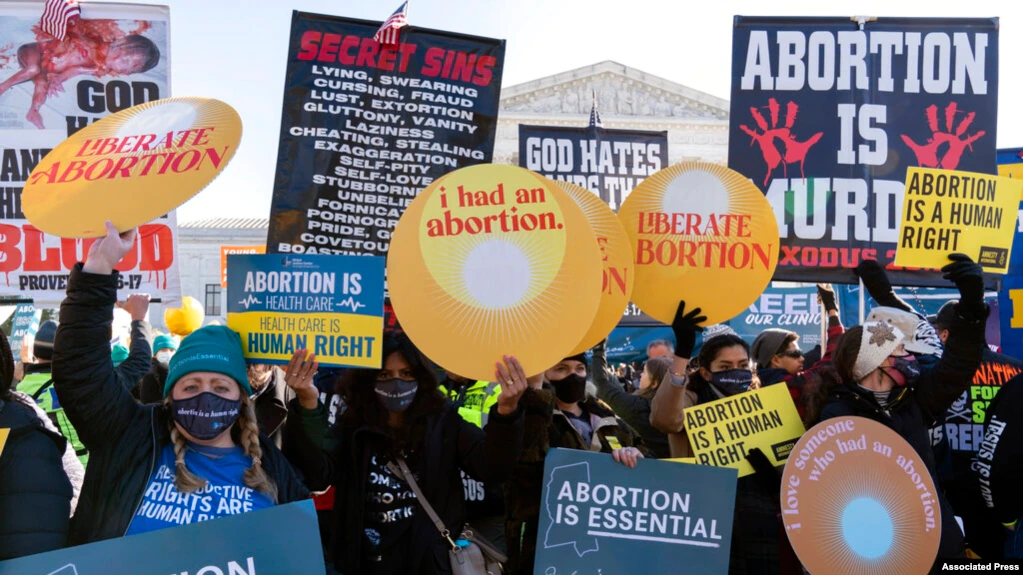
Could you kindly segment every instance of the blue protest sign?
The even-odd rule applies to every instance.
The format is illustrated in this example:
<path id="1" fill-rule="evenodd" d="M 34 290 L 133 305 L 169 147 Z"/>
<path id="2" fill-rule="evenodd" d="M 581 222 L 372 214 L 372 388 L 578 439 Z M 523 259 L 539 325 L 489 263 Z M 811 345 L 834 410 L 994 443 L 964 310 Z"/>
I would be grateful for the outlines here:
<path id="1" fill-rule="evenodd" d="M 613 461 L 610 455 L 575 450 L 553 449 L 547 455 L 544 472 L 544 487 L 536 548 L 534 575 L 582 573 L 675 573 L 682 564 L 688 574 L 725 574 L 728 568 L 737 478 L 736 470 L 655 460 L 641 460 L 634 470 Z"/>
<path id="2" fill-rule="evenodd" d="M 1023 358 L 1023 276 L 1015 275 L 1008 275 L 1003 278 L 1002 290 L 999 294 L 1000 327 L 1002 350 L 1003 354 L 1016 358 Z"/>
<path id="3" fill-rule="evenodd" d="M 32 304 L 19 304 L 14 314 L 12 322 L 11 334 L 9 338 L 12 354 L 16 361 L 18 360 L 24 340 L 26 336 L 34 336 L 40 324 L 41 314 L 41 310 L 36 310 Z"/>
<path id="4" fill-rule="evenodd" d="M 311 499 L 254 512 L 75 547 L 8 561 L 0 562 L 0 573 L 7 575 L 95 575 L 141 573 L 181 573 L 215 575 L 252 575 L 274 573 L 323 573 L 325 569 L 315 508 Z"/>
<path id="5" fill-rule="evenodd" d="M 316 355 L 321 367 L 380 367 L 382 358 L 380 341 L 383 331 L 384 258 L 370 256 L 254 254 L 228 256 L 228 326 L 240 334 L 247 359 L 258 363 L 287 364 L 296 350 L 304 349 Z"/>

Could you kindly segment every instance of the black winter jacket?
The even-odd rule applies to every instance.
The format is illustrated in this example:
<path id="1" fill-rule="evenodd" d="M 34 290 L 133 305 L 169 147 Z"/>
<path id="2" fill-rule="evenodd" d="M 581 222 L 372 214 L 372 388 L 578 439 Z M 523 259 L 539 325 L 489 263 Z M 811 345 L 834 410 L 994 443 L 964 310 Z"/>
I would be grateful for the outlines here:
<path id="1" fill-rule="evenodd" d="M 336 571 L 347 575 L 359 575 L 367 571 L 363 564 L 364 512 L 371 452 L 369 443 L 378 432 L 366 426 L 355 428 L 340 420 L 331 434 L 327 430 L 327 410 L 321 402 L 315 411 L 303 409 L 296 398 L 290 405 L 290 413 L 286 424 L 289 456 L 305 476 L 310 490 L 321 491 L 331 485 L 336 487 L 334 540 L 325 544 L 332 546 Z M 485 432 L 461 418 L 454 404 L 447 402 L 441 411 L 428 416 L 423 436 L 421 466 L 412 469 L 425 496 L 454 538 L 461 532 L 466 516 L 464 492 L 460 469 L 473 478 L 485 482 L 499 482 L 509 477 L 522 450 L 523 424 L 522 409 L 508 416 L 499 415 L 496 405 L 491 411 Z M 411 575 L 450 574 L 449 545 L 441 536 L 421 506 L 414 515 L 410 531 L 407 565 Z"/>
<path id="2" fill-rule="evenodd" d="M 72 271 L 68 283 L 67 296 L 60 309 L 60 323 L 54 345 L 53 376 L 58 397 L 82 441 L 90 451 L 90 460 L 76 513 L 71 523 L 70 545 L 78 545 L 122 536 L 128 528 L 154 469 L 159 452 L 170 443 L 169 414 L 161 405 L 140 405 L 120 383 L 113 369 L 108 342 L 117 288 L 117 272 L 106 276 L 84 273 L 79 263 Z M 307 498 L 309 493 L 283 455 L 266 438 L 261 436 L 262 466 L 270 478 L 276 482 L 279 492 L 278 502 L 283 504 Z"/>
<path id="3" fill-rule="evenodd" d="M 593 348 L 593 381 L 597 389 L 597 397 L 608 404 L 614 412 L 615 415 L 630 425 L 642 438 L 646 448 L 657 458 L 670 458 L 670 449 L 667 435 L 653 427 L 650 422 L 651 410 L 651 399 L 628 393 L 613 374 L 608 371 L 606 353 L 606 340 Z"/>
<path id="4" fill-rule="evenodd" d="M 66 446 L 64 437 L 45 428 L 33 409 L 15 401 L 0 401 L 0 429 L 10 430 L 0 454 L 0 545 L 0 561 L 60 549 L 67 545 L 71 502 L 73 493 L 71 484 L 64 469 L 62 459 Z"/>
<path id="5" fill-rule="evenodd" d="M 279 368 L 273 368 L 269 381 L 252 396 L 258 425 L 261 433 L 265 435 L 280 449 L 284 443 L 285 425 L 289 410 L 288 406 L 290 401 L 296 397 L 295 392 L 286 384 L 283 371 Z"/>
<path id="6" fill-rule="evenodd" d="M 931 368 L 922 368 L 920 377 L 916 382 L 892 391 L 887 409 L 882 408 L 871 394 L 860 389 L 853 382 L 849 382 L 833 391 L 822 413 L 822 420 L 848 416 L 860 416 L 880 422 L 895 431 L 911 445 L 924 463 L 936 486 L 938 482 L 935 458 L 930 445 L 929 430 L 969 385 L 980 363 L 985 343 L 985 321 L 969 321 L 957 315 L 941 359 Z M 955 514 L 943 492 L 938 489 L 942 517 L 941 538 L 938 556 L 944 558 L 958 557 L 964 553 L 964 537 L 955 519 Z"/>

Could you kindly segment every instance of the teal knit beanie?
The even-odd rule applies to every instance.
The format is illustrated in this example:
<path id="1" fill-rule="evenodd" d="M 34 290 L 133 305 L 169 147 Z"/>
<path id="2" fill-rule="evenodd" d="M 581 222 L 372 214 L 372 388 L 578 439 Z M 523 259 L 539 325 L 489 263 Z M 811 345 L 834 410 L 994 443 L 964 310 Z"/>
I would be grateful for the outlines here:
<path id="1" fill-rule="evenodd" d="M 172 336 L 163 334 L 165 335 L 160 335 L 155 338 L 152 349 L 157 352 L 163 349 L 171 349 L 176 351 L 180 345 L 178 343 Z"/>
<path id="2" fill-rule="evenodd" d="M 181 377 L 193 372 L 212 372 L 228 376 L 235 380 L 246 394 L 251 395 L 252 391 L 248 380 L 247 369 L 240 337 L 236 332 L 224 326 L 216 326 L 210 325 L 197 330 L 183 339 L 177 351 L 169 362 L 169 370 L 164 389 L 164 398 L 169 395 L 174 385 Z"/>

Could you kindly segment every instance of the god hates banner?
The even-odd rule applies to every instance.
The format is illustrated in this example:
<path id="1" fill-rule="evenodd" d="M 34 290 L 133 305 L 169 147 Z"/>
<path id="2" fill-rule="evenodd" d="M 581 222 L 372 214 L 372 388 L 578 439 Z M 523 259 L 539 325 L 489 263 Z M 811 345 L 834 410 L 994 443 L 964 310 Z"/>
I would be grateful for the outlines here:
<path id="1" fill-rule="evenodd" d="M 317 356 L 317 360 L 323 367 L 380 367 L 382 358 L 384 259 L 377 257 L 311 255 L 254 255 L 228 255 L 227 324 L 241 336 L 245 358 L 258 363 L 287 364 L 296 351 L 304 350 Z"/>
<path id="2" fill-rule="evenodd" d="M 737 17 L 734 26 L 730 132 L 728 165 L 760 185 L 777 216 L 782 244 L 776 279 L 856 283 L 853 268 L 863 259 L 876 259 L 888 266 L 894 284 L 938 284 L 941 275 L 928 271 L 908 271 L 892 266 L 896 250 L 907 168 L 914 166 L 994 174 L 995 170 L 995 142 L 998 78 L 998 19 L 934 19 L 880 18 L 860 24 L 848 18 L 783 18 Z"/>
<path id="3" fill-rule="evenodd" d="M 274 573 L 319 573 L 324 569 L 315 507 L 312 501 L 306 500 L 265 509 L 127 537 L 123 537 L 2 562 L 0 571 L 6 575 L 96 575 L 112 573 L 174 573 L 236 575 L 258 575 Z M 279 533 L 288 533 L 288 538 L 281 537 Z"/>
<path id="4" fill-rule="evenodd" d="M 641 459 L 636 468 L 630 469 L 614 461 L 609 455 L 574 450 L 551 449 L 545 460 L 543 492 L 533 573 L 675 573 L 680 565 L 686 565 L 686 572 L 698 574 L 725 574 L 728 567 L 737 480 L 735 470 L 663 461 Z"/>
<path id="5" fill-rule="evenodd" d="M 407 206 L 423 188 L 447 172 L 492 160 L 504 56 L 504 41 L 413 27 L 402 28 L 398 47 L 385 47 L 372 39 L 380 23 L 293 12 L 279 150 L 267 245 L 268 253 L 301 253 L 387 255 L 393 229 Z"/>
<path id="6" fill-rule="evenodd" d="M 644 179 L 668 165 L 668 147 L 667 132 L 519 125 L 519 165 L 551 179 L 571 182 L 586 188 L 598 195 L 612 210 L 617 211 L 630 192 Z"/>
<path id="7" fill-rule="evenodd" d="M 63 298 L 71 268 L 86 255 L 93 240 L 63 239 L 40 232 L 24 216 L 21 203 L 22 187 L 40 160 L 69 135 L 110 114 L 136 105 L 170 96 L 170 50 L 169 11 L 166 7 L 115 3 L 87 3 L 82 5 L 82 16 L 64 42 L 34 31 L 44 10 L 44 2 L 0 1 L 0 37 L 5 38 L 0 54 L 0 295 L 33 298 L 37 306 L 56 306 Z M 131 292 L 147 292 L 169 304 L 181 299 L 180 280 L 176 256 L 177 220 L 174 211 L 141 227 L 135 247 L 118 266 L 122 280 L 119 291 L 122 298 Z"/>

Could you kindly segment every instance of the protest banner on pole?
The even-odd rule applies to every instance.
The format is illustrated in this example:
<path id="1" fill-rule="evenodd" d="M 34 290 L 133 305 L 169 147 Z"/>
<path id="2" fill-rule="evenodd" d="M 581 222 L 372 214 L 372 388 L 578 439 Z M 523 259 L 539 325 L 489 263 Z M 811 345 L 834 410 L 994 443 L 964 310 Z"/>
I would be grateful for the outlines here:
<path id="1" fill-rule="evenodd" d="M 737 479 L 734 471 L 698 465 L 642 459 L 633 470 L 615 462 L 610 455 L 558 448 L 549 451 L 545 460 L 543 489 L 536 545 L 534 574 L 588 572 L 599 566 L 604 573 L 675 573 L 680 565 L 686 565 L 686 572 L 697 574 L 726 574 L 728 569 Z"/>
<path id="2" fill-rule="evenodd" d="M 595 235 L 601 254 L 602 269 L 601 298 L 597 313 L 588 331 L 580 342 L 568 355 L 574 355 L 588 350 L 605 338 L 620 321 L 628 305 L 635 281 L 629 239 L 620 221 L 607 205 L 587 189 L 572 183 L 553 181 L 557 185 L 575 201 L 583 211 Z"/>
<path id="3" fill-rule="evenodd" d="M 227 288 L 227 256 L 237 254 L 241 255 L 248 254 L 266 254 L 266 245 L 258 245 L 256 246 L 221 246 L 220 250 L 221 262 L 221 287 Z"/>
<path id="4" fill-rule="evenodd" d="M 668 167 L 648 178 L 635 189 L 618 213 L 630 238 L 635 266 L 636 282 L 632 299 L 646 313 L 665 324 L 672 323 L 680 300 L 686 300 L 687 309 L 701 308 L 707 325 L 726 321 L 740 313 L 768 287 L 778 261 L 779 240 L 777 224 L 770 206 L 756 187 L 746 177 L 719 165 L 700 162 L 687 162 Z"/>
<path id="5" fill-rule="evenodd" d="M 1023 180 L 965 172 L 911 167 L 908 172 L 895 265 L 907 267 L 939 269 L 948 263 L 948 253 L 964 253 L 983 266 L 987 272 L 1005 273 L 1009 266 L 1009 257 L 1016 228 L 1018 208 L 1023 191 Z"/>
<path id="6" fill-rule="evenodd" d="M 848 416 L 823 421 L 808 431 L 795 446 L 783 471 L 781 491 L 782 516 L 787 536 L 800 561 L 809 573 L 833 573 L 837 565 L 843 565 L 841 571 L 852 573 L 928 573 L 938 552 L 941 530 L 941 511 L 936 489 L 925 463 L 908 442 L 883 424 L 865 418 Z"/>
<path id="7" fill-rule="evenodd" d="M 387 264 L 388 284 L 393 309 L 404 331 L 426 356 L 445 369 L 471 379 L 487 381 L 494 379 L 495 365 L 505 355 L 516 356 L 529 376 L 542 372 L 568 355 L 590 329 L 601 300 L 602 263 L 597 240 L 582 208 L 553 182 L 520 167 L 490 164 L 459 169 L 433 182 L 407 209 L 395 231 Z"/>
<path id="8" fill-rule="evenodd" d="M 325 571 L 316 512 L 312 500 L 307 500 L 264 509 L 126 537 L 122 537 L 1 562 L 0 572 L 6 575 L 92 575 L 119 573 L 173 573 L 237 575 L 254 575 L 266 573 L 320 573 Z"/>
<path id="9" fill-rule="evenodd" d="M 754 470 L 745 457 L 754 448 L 759 448 L 775 467 L 784 464 L 796 442 L 806 431 L 786 385 L 772 385 L 756 390 L 742 393 L 685 409 L 685 428 L 698 464 L 737 469 L 740 477 L 752 474 Z"/>
<path id="10" fill-rule="evenodd" d="M 22 207 L 22 188 L 34 168 L 61 141 L 99 119 L 132 106 L 170 96 L 170 34 L 169 9 L 164 6 L 115 3 L 82 3 L 80 19 L 63 42 L 33 30 L 43 13 L 45 2 L 0 1 L 0 33 L 5 39 L 0 51 L 0 60 L 8 64 L 0 70 L 0 114 L 5 118 L 0 134 L 3 167 L 0 171 L 0 274 L 0 296 L 30 297 L 39 308 L 56 307 L 63 300 L 71 267 L 83 259 L 91 242 L 54 236 L 42 232 L 26 220 Z M 140 227 L 137 244 L 120 266 L 123 280 L 118 292 L 121 299 L 134 292 L 146 292 L 166 302 L 177 302 L 182 297 L 176 248 L 178 232 L 174 210 Z M 30 76 L 30 71 L 41 68 L 50 71 L 44 78 Z M 59 56 L 64 50 L 75 58 Z M 26 65 L 36 61 L 37 68 Z"/>
<path id="11" fill-rule="evenodd" d="M 728 166 L 753 180 L 761 188 L 776 213 L 783 246 L 775 279 L 810 282 L 855 283 L 854 267 L 863 259 L 875 259 L 887 267 L 895 259 L 906 169 L 914 166 L 995 174 L 998 79 L 998 19 L 930 18 L 871 18 L 858 22 L 847 17 L 737 17 L 733 27 L 731 103 Z M 941 275 L 930 271 L 889 269 L 893 285 L 940 285 Z"/>
<path id="12" fill-rule="evenodd" d="M 358 367 L 379 368 L 382 362 L 384 260 L 378 257 L 314 255 L 256 255 L 228 255 L 227 326 L 240 334 L 246 359 L 253 363 L 287 364 L 296 351 L 304 350 L 314 355 L 322 367 Z"/>
<path id="13" fill-rule="evenodd" d="M 668 145 L 667 132 L 609 129 L 594 127 L 527 126 L 519 124 L 519 165 L 554 180 L 573 183 L 589 190 L 616 212 L 633 189 L 645 178 L 668 166 Z"/>
<path id="14" fill-rule="evenodd" d="M 409 26 L 401 30 L 399 46 L 381 46 L 373 37 L 381 23 L 295 11 L 292 20 L 278 158 L 267 244 L 269 253 L 302 253 L 387 255 L 392 232 L 403 211 L 424 187 L 454 169 L 492 161 L 504 56 L 504 41 Z"/>

